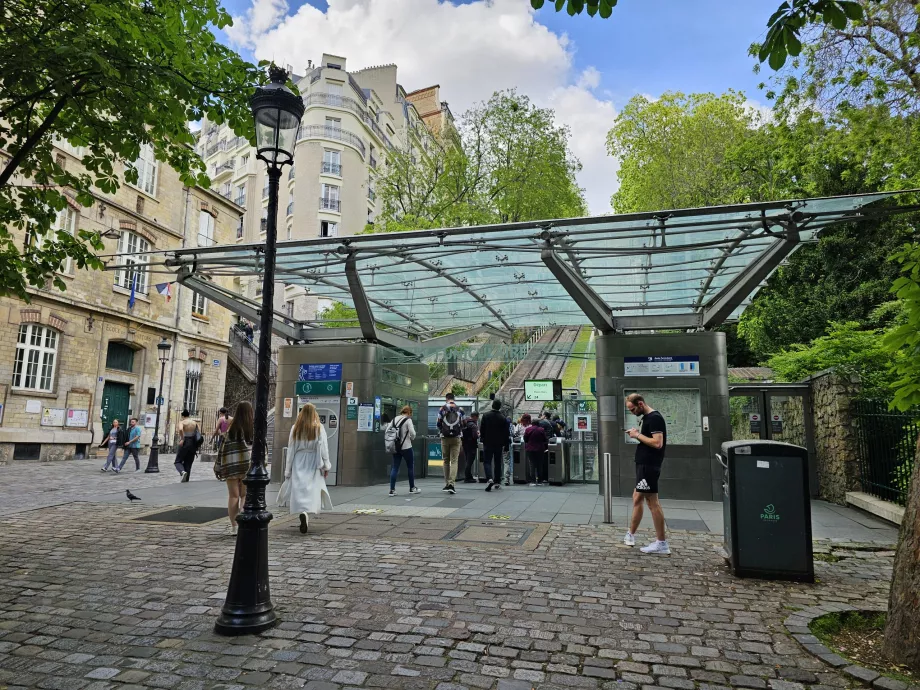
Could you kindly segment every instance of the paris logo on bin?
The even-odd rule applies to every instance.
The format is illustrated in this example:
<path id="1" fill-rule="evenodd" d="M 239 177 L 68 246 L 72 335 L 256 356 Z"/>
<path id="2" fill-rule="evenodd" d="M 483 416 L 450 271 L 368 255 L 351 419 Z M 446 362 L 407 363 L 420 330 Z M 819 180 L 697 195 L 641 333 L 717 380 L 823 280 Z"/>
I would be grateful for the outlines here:
<path id="1" fill-rule="evenodd" d="M 766 521 L 780 521 L 780 516 L 775 512 L 777 508 L 772 504 L 768 504 L 764 509 L 760 516 L 761 520 Z"/>

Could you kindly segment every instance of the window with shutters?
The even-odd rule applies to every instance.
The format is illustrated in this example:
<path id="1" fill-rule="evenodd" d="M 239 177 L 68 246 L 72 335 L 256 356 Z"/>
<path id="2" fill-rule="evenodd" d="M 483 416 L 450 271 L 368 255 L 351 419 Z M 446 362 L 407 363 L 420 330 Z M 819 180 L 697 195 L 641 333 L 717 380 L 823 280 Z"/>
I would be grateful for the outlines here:
<path id="1" fill-rule="evenodd" d="M 187 365 L 183 401 L 183 409 L 188 411 L 193 415 L 197 414 L 198 408 L 197 409 L 202 361 L 198 359 L 188 359 Z"/>
<path id="2" fill-rule="evenodd" d="M 109 342 L 107 349 L 106 368 L 111 369 L 129 372 L 133 372 L 134 357 L 135 351 L 129 346 L 123 343 L 115 342 Z"/>
<path id="3" fill-rule="evenodd" d="M 214 233 L 215 217 L 208 212 L 202 210 L 200 213 L 198 240 L 198 246 L 203 247 L 211 247 L 214 243 Z"/>
<path id="4" fill-rule="evenodd" d="M 193 293 L 192 304 L 192 312 L 193 316 L 207 317 L 208 300 L 202 295 L 197 293 Z"/>
<path id="5" fill-rule="evenodd" d="M 59 335 L 57 331 L 37 324 L 21 324 L 19 328 L 13 374 L 12 388 L 16 389 L 49 392 L 53 390 L 53 384 Z"/>
<path id="6" fill-rule="evenodd" d="M 157 162 L 154 156 L 153 148 L 148 144 L 142 145 L 139 158 L 133 163 L 138 172 L 138 179 L 134 186 L 151 196 L 156 196 L 157 170 Z"/>

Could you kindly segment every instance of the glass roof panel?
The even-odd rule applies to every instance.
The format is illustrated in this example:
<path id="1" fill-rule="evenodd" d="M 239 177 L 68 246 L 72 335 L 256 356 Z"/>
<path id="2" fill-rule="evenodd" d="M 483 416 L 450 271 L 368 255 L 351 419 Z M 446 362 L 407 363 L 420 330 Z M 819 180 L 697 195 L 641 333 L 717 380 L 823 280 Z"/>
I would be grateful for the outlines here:
<path id="1" fill-rule="evenodd" d="M 389 234 L 364 234 L 347 237 L 279 242 L 275 274 L 279 282 L 302 286 L 313 294 L 353 305 L 344 268 L 347 256 L 353 253 L 360 279 L 377 321 L 423 335 L 486 324 L 500 328 L 584 324 L 588 319 L 543 262 L 540 252 L 548 246 L 606 302 L 614 316 L 696 313 L 775 244 L 784 241 L 791 221 L 799 229 L 801 242 L 811 239 L 826 226 L 860 219 L 864 206 L 892 195 L 890 193 L 657 212 Z M 260 275 L 263 245 L 249 244 L 170 251 L 166 266 L 193 265 L 196 272 L 212 275 Z M 732 316 L 737 317 L 744 307 L 743 303 Z"/>

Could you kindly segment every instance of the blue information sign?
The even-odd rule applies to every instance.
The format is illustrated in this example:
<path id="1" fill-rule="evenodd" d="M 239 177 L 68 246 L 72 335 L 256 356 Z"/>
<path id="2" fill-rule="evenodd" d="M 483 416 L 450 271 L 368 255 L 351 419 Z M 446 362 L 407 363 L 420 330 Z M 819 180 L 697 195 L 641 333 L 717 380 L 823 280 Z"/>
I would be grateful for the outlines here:
<path id="1" fill-rule="evenodd" d="M 342 363 L 326 363 L 324 364 L 300 364 L 299 381 L 341 381 L 342 377 Z"/>
<path id="2" fill-rule="evenodd" d="M 654 356 L 624 357 L 624 376 L 652 376 L 656 377 L 675 376 L 700 376 L 700 359 L 698 355 L 685 355 L 681 356 Z"/>

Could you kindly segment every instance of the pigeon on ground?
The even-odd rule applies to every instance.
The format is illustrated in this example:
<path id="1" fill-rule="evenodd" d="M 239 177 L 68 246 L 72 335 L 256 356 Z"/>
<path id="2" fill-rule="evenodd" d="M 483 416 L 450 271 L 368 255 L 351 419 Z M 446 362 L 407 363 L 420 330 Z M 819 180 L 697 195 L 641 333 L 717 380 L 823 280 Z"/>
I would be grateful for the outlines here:
<path id="1" fill-rule="evenodd" d="M 130 490 L 126 490 L 126 495 L 130 502 L 131 501 L 140 501 L 141 499 L 137 496 L 133 494 Z"/>

